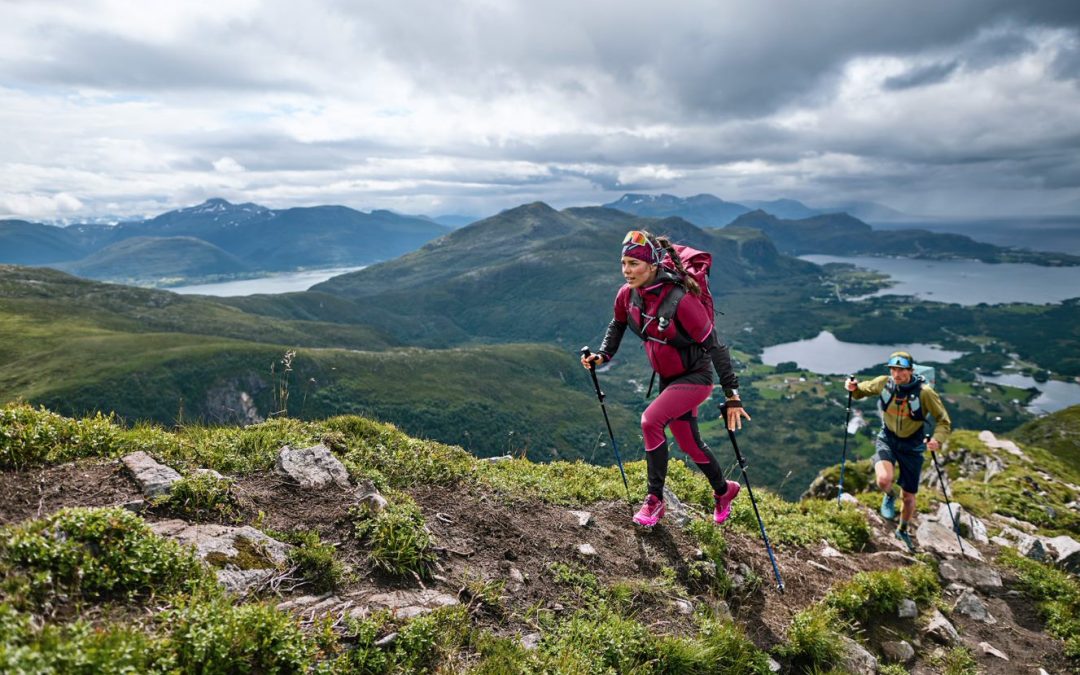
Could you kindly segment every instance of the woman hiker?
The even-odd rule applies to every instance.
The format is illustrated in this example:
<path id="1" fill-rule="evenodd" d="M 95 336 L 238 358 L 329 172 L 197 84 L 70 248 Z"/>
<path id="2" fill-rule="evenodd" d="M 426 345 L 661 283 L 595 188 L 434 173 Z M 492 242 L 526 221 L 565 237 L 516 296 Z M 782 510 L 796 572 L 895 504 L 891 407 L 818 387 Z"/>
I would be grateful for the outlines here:
<path id="1" fill-rule="evenodd" d="M 852 377 L 845 383 L 854 400 L 877 395 L 882 421 L 882 427 L 876 439 L 873 459 L 877 485 L 884 493 L 880 511 L 882 516 L 891 521 L 896 519 L 894 479 L 894 464 L 899 464 L 900 473 L 897 481 L 901 486 L 902 507 L 896 535 L 912 552 L 915 548 L 908 529 L 914 512 L 925 448 L 935 451 L 941 448 L 951 431 L 951 420 L 937 392 L 919 375 L 914 375 L 914 360 L 908 352 L 899 351 L 891 354 L 886 364 L 890 374 L 859 383 Z M 928 417 L 932 417 L 935 423 L 933 437 L 925 443 L 925 424 Z"/>
<path id="2" fill-rule="evenodd" d="M 675 248 L 668 239 L 640 231 L 631 231 L 624 237 L 621 261 L 622 272 L 626 282 L 617 293 L 614 304 L 614 314 L 598 352 L 581 358 L 586 368 L 610 361 L 616 353 L 627 326 L 644 341 L 646 353 L 653 370 L 659 375 L 660 393 L 644 412 L 641 421 L 647 461 L 648 493 L 644 503 L 632 521 L 647 528 L 656 525 L 665 513 L 663 494 L 669 456 L 665 429 L 669 427 L 680 448 L 691 457 L 707 478 L 714 492 L 715 503 L 714 520 L 719 524 L 728 518 L 732 501 L 741 490 L 738 481 L 725 481 L 719 462 L 700 437 L 697 421 L 698 407 L 712 395 L 712 368 L 716 370 L 726 398 L 727 426 L 732 431 L 742 428 L 742 420 L 751 418 L 741 404 L 738 391 L 738 379 L 733 370 L 728 349 L 716 336 L 712 312 L 703 302 L 705 290 L 687 271 Z M 672 313 L 671 302 L 663 303 L 674 292 L 681 296 Z"/>

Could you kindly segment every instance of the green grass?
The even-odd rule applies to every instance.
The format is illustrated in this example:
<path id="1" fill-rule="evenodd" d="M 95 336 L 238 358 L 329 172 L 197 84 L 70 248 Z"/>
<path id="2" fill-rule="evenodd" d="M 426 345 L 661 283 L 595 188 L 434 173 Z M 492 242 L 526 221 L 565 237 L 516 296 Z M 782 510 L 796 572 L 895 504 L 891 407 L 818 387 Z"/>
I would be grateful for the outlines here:
<path id="1" fill-rule="evenodd" d="M 393 576 L 424 578 L 428 577 L 437 558 L 432 550 L 432 538 L 425 526 L 423 515 L 416 503 L 404 492 L 387 493 L 389 503 L 383 510 L 375 513 L 363 508 L 358 512 L 355 527 L 356 536 L 369 547 L 369 561 L 377 568 Z"/>
<path id="2" fill-rule="evenodd" d="M 1048 632 L 1065 641 L 1065 652 L 1075 665 L 1080 665 L 1080 585 L 1074 576 L 1051 566 L 1023 557 L 1011 549 L 1004 549 L 997 561 L 1012 568 L 1017 572 L 1019 583 L 1026 593 L 1036 600 Z"/>

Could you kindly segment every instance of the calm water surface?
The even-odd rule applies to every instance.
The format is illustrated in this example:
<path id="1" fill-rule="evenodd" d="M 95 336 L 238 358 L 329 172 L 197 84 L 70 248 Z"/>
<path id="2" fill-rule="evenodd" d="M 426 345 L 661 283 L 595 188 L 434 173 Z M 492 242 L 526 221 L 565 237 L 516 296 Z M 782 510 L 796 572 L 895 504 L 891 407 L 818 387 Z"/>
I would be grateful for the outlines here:
<path id="1" fill-rule="evenodd" d="M 991 264 L 973 260 L 938 261 L 866 256 L 835 256 L 814 254 L 799 257 L 817 264 L 834 263 L 847 263 L 888 274 L 895 285 L 866 297 L 886 295 L 905 295 L 932 301 L 970 305 L 982 303 L 995 304 L 1017 302 L 1037 304 L 1058 303 L 1066 299 L 1080 297 L 1080 267 L 1045 267 L 1029 264 Z"/>
<path id="2" fill-rule="evenodd" d="M 981 377 L 983 381 L 1004 385 L 1023 388 L 1035 388 L 1039 390 L 1040 394 L 1027 405 L 1028 410 L 1037 414 L 1045 414 L 1054 412 L 1080 403 L 1080 383 L 1051 380 L 1041 383 L 1026 375 L 1015 373 L 1007 373 L 999 375 Z"/>
<path id="3" fill-rule="evenodd" d="M 910 351 L 919 363 L 928 362 L 948 363 L 962 356 L 963 352 L 945 350 L 929 344 L 899 344 L 891 345 L 850 343 L 841 341 L 828 331 L 823 331 L 815 338 L 780 344 L 765 348 L 762 357 L 763 364 L 772 365 L 787 361 L 794 361 L 802 368 L 821 374 L 848 374 L 879 364 L 884 364 L 891 352 L 901 350 Z"/>
<path id="4" fill-rule="evenodd" d="M 303 291 L 307 290 L 312 286 L 336 276 L 363 269 L 362 267 L 330 268 L 275 275 L 253 279 L 231 281 L 218 283 L 181 286 L 165 289 L 176 293 L 206 295 L 221 297 L 229 297 L 259 294 L 274 294 Z"/>

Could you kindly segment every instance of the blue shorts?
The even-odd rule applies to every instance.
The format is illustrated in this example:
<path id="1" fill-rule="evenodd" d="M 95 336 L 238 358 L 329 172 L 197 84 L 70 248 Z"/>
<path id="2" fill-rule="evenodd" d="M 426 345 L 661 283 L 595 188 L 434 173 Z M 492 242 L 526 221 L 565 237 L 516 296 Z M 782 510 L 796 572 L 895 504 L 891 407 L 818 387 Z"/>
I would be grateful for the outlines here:
<path id="1" fill-rule="evenodd" d="M 922 467 L 924 460 L 925 444 L 921 433 L 908 438 L 902 438 L 888 432 L 880 432 L 875 441 L 875 453 L 871 459 L 875 467 L 878 461 L 888 461 L 899 465 L 899 476 L 896 482 L 900 485 L 903 490 L 911 494 L 917 494 Z"/>

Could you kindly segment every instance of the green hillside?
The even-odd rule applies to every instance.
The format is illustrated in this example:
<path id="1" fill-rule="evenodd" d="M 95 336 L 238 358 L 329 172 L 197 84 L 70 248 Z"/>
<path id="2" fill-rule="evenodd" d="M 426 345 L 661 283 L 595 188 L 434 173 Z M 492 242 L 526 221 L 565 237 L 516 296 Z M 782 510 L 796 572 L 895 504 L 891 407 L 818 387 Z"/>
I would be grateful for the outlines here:
<path id="1" fill-rule="evenodd" d="M 209 299 L 85 281 L 56 272 L 0 265 L 0 388 L 4 401 L 24 400 L 75 415 L 98 410 L 113 411 L 126 420 L 243 422 L 281 412 L 305 418 L 359 412 L 395 423 L 415 434 L 457 443 L 481 455 L 530 452 L 542 458 L 571 457 L 611 461 L 610 448 L 598 444 L 596 435 L 603 421 L 576 354 L 532 344 L 438 351 L 392 349 L 393 341 L 366 327 L 310 321 L 284 320 L 248 314 Z M 608 407 L 628 446 L 634 446 L 634 416 L 614 402 Z M 282 363 L 286 351 L 295 351 L 288 373 Z"/>
<path id="2" fill-rule="evenodd" d="M 1080 404 L 1057 412 L 1026 423 L 1013 431 L 1011 435 L 1019 441 L 1039 446 L 1051 452 L 1071 467 L 1080 467 Z"/>
<path id="3" fill-rule="evenodd" d="M 727 313 L 746 300 L 746 290 L 762 294 L 792 289 L 792 279 L 816 279 L 818 267 L 779 255 L 766 239 L 743 230 L 728 236 L 722 231 L 706 231 L 679 219 L 660 220 L 636 217 L 611 209 L 587 208 L 556 211 L 542 202 L 515 208 L 456 231 L 403 257 L 323 282 L 311 290 L 349 298 L 369 310 L 375 322 L 403 341 L 426 346 L 440 346 L 473 341 L 542 341 L 574 346 L 598 338 L 610 317 L 612 299 L 622 282 L 618 267 L 619 243 L 627 230 L 640 228 L 669 235 L 676 241 L 710 251 L 715 256 L 711 281 L 718 308 Z M 245 308 L 243 299 L 233 303 Z"/>
<path id="4" fill-rule="evenodd" d="M 133 237 L 110 245 L 78 261 L 53 265 L 58 269 L 86 278 L 120 281 L 133 284 L 165 285 L 177 279 L 206 279 L 231 276 L 251 272 L 252 266 L 237 257 L 205 241 L 192 237 Z"/>

